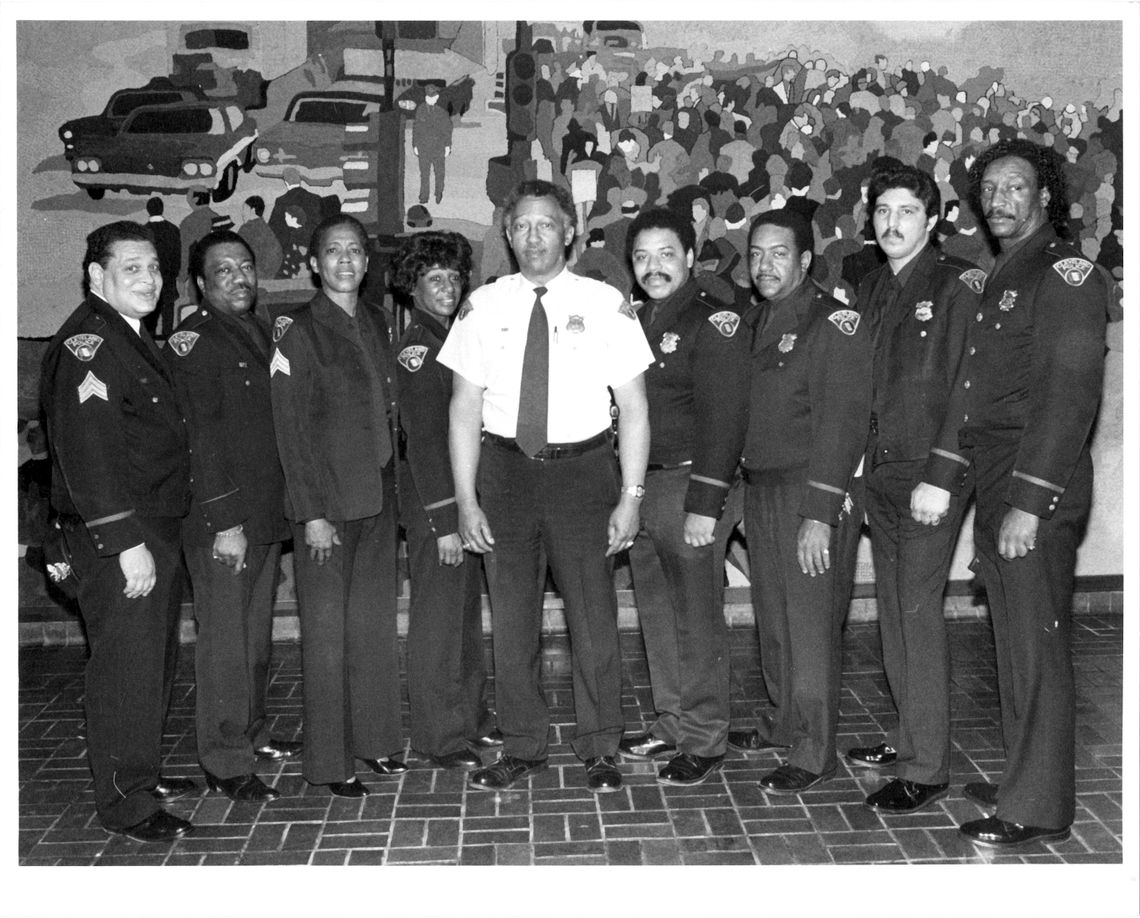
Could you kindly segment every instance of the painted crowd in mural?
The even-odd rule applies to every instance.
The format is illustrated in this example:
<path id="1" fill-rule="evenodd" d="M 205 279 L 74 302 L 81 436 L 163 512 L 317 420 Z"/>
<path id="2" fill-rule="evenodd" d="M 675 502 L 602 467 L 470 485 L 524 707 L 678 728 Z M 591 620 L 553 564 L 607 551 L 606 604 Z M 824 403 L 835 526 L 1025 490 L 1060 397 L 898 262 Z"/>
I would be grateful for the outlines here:
<path id="1" fill-rule="evenodd" d="M 625 252 L 625 231 L 641 208 L 667 205 L 693 220 L 700 282 L 743 307 L 752 295 L 746 260 L 747 229 L 753 216 L 774 208 L 798 209 L 812 220 L 815 232 L 814 280 L 849 301 L 860 278 L 879 263 L 880 253 L 866 222 L 865 189 L 873 171 L 895 160 L 930 171 L 939 187 L 943 207 L 935 231 L 941 249 L 988 268 L 994 259 L 968 200 L 967 171 L 980 152 L 997 140 L 1021 136 L 1051 147 L 1063 157 L 1071 196 L 1070 236 L 1110 281 L 1109 319 L 1122 319 L 1122 93 L 1102 86 L 1096 99 L 1023 89 L 1008 79 L 1001 61 L 963 71 L 959 62 L 888 54 L 869 46 L 857 59 L 803 42 L 742 54 L 662 43 L 635 21 L 582 23 L 392 23 L 395 65 L 386 78 L 381 23 L 154 24 L 160 37 L 146 79 L 109 87 L 98 111 L 69 111 L 59 118 L 56 152 L 35 164 L 35 188 L 21 190 L 20 213 L 41 216 L 55 234 L 65 225 L 79 254 L 83 236 L 99 223 L 121 218 L 150 222 L 158 238 L 165 285 L 155 331 L 167 336 L 196 299 L 187 275 L 190 246 L 213 228 L 234 228 L 248 241 L 258 260 L 260 307 L 268 316 L 312 296 L 307 250 L 309 232 L 326 215 L 342 210 L 360 217 L 376 238 L 365 294 L 400 312 L 385 279 L 387 259 L 401 235 L 427 228 L 459 230 L 471 240 L 476 255 L 474 285 L 514 271 L 495 207 L 518 177 L 546 178 L 569 189 L 579 214 L 573 269 L 636 295 Z M 44 463 L 32 398 L 21 381 L 21 543 L 35 548 L 46 520 L 33 463 Z M 21 362 L 31 364 L 53 326 L 31 288 L 21 285 Z M 78 294 L 56 306 L 62 321 Z"/>

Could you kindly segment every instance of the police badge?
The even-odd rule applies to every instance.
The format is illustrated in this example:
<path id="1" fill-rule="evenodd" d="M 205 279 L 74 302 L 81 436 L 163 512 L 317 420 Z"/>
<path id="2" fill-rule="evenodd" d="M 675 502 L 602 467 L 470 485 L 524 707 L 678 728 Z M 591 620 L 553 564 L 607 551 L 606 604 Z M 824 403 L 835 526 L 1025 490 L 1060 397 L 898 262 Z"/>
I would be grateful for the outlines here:
<path id="1" fill-rule="evenodd" d="M 579 334 L 584 332 L 585 328 L 583 316 L 578 315 L 570 315 L 567 320 L 566 329 L 569 332 Z"/>
<path id="2" fill-rule="evenodd" d="M 663 336 L 660 343 L 660 351 L 667 354 L 675 352 L 679 341 L 679 335 L 673 332 L 666 332 Z"/>
<path id="3" fill-rule="evenodd" d="M 199 338 L 201 334 L 190 331 L 177 331 L 168 338 L 168 344 L 175 353 L 180 357 L 184 357 L 188 355 Z"/>
<path id="4" fill-rule="evenodd" d="M 100 336 L 92 334 L 79 334 L 66 339 L 64 343 L 67 348 L 79 361 L 86 362 L 92 360 L 103 340 Z"/>
<path id="5" fill-rule="evenodd" d="M 275 321 L 273 328 L 272 338 L 274 343 L 278 342 L 283 336 L 294 321 L 291 317 L 285 316 L 279 316 Z"/>
<path id="6" fill-rule="evenodd" d="M 828 316 L 828 320 L 834 324 L 842 333 L 848 336 L 854 335 L 858 327 L 860 319 L 860 314 L 854 310 L 837 310 Z"/>
<path id="7" fill-rule="evenodd" d="M 418 345 L 405 347 L 397 356 L 397 360 L 404 368 L 413 373 L 419 370 L 423 364 L 423 358 L 428 349 L 426 346 Z"/>
<path id="8" fill-rule="evenodd" d="M 916 306 L 914 315 L 917 320 L 923 322 L 929 321 L 932 317 L 932 309 L 933 305 L 932 301 L 920 301 Z"/>
<path id="9" fill-rule="evenodd" d="M 785 333 L 782 337 L 778 345 L 779 352 L 786 354 L 792 351 L 793 348 L 797 339 L 797 334 L 793 333 Z"/>
<path id="10" fill-rule="evenodd" d="M 999 304 L 999 309 L 1004 312 L 1009 312 L 1014 308 L 1016 299 L 1018 295 L 1018 291 L 1005 290 Z"/>

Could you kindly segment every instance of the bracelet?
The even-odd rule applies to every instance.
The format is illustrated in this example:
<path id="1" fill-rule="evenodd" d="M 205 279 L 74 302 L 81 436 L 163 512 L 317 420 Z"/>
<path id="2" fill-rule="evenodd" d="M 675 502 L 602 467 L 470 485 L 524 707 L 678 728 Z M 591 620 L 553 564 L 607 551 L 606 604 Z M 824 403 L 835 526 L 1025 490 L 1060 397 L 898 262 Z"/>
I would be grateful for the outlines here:
<path id="1" fill-rule="evenodd" d="M 642 484 L 626 486 L 621 488 L 621 493 L 626 494 L 632 497 L 636 500 L 642 500 L 645 494 L 645 490 Z"/>

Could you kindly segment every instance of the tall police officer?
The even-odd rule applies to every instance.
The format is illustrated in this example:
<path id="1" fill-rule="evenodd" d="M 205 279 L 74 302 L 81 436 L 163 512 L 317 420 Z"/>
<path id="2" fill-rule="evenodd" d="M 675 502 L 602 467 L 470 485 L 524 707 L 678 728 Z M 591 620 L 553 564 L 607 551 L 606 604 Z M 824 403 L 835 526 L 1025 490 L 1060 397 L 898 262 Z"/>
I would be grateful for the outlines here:
<path id="1" fill-rule="evenodd" d="M 629 550 L 657 717 L 648 731 L 623 738 L 619 746 L 624 756 L 645 757 L 677 752 L 657 775 L 660 784 L 697 785 L 719 768 L 725 752 L 729 722 L 729 634 L 723 614 L 724 556 L 728 538 L 739 517 L 739 500 L 726 512 L 730 492 L 740 497 L 734 483 L 747 427 L 750 331 L 737 312 L 699 287 L 692 276 L 694 232 L 690 222 L 665 209 L 643 211 L 630 225 L 628 249 L 635 278 L 650 301 L 641 311 L 641 322 L 656 359 L 645 375 L 651 434 L 649 460 L 641 516 L 644 535 Z"/>
<path id="2" fill-rule="evenodd" d="M 146 842 L 166 842 L 192 832 L 192 824 L 160 808 L 156 798 L 170 799 L 194 789 L 192 781 L 159 777 L 162 730 L 177 648 L 177 629 L 181 597 L 180 520 L 186 511 L 190 461 L 183 415 L 159 351 L 140 322 L 157 308 L 162 281 L 158 256 L 148 229 L 122 220 L 100 227 L 89 235 L 83 265 L 88 295 L 52 339 L 43 364 L 41 391 L 54 467 L 52 500 L 60 516 L 74 572 L 90 651 L 85 676 L 88 758 L 94 778 L 97 815 L 104 828 Z"/>
<path id="3" fill-rule="evenodd" d="M 980 845 L 1002 848 L 1068 837 L 1075 810 L 1074 739 L 1074 692 L 1070 642 L 1071 607 L 1076 553 L 1089 515 L 1093 473 L 1088 442 L 1102 391 L 1105 338 L 1105 288 L 1101 276 L 1076 248 L 1057 237 L 1066 228 L 1069 206 L 1062 167 L 1052 150 L 1027 140 L 1000 141 L 976 159 L 970 173 L 972 201 L 1001 249 L 967 336 L 967 349 L 939 441 L 932 449 L 922 483 L 913 491 L 912 508 L 916 520 L 933 525 L 947 515 L 952 493 L 961 489 L 963 473 L 972 466 L 976 480 L 975 546 L 994 630 L 1006 762 L 1000 784 L 967 783 L 965 795 L 996 813 L 964 824 L 960 831 Z"/>
<path id="4" fill-rule="evenodd" d="M 896 777 L 867 798 L 868 807 L 884 813 L 913 812 L 948 793 L 950 748 L 949 653 L 941 598 L 966 501 L 956 497 L 942 523 L 930 528 L 911 519 L 909 495 L 921 476 L 931 446 L 940 431 L 964 347 L 966 328 L 976 309 L 985 274 L 973 264 L 939 253 L 928 240 L 939 215 L 939 189 L 930 174 L 909 166 L 874 174 L 867 191 L 874 232 L 888 262 L 862 279 L 856 299 L 861 313 L 870 325 L 875 348 L 871 432 L 867 455 L 867 514 L 871 532 L 884 667 L 898 714 L 897 726 L 883 743 L 848 750 L 847 757 L 855 765 L 876 767 L 897 761 Z"/>

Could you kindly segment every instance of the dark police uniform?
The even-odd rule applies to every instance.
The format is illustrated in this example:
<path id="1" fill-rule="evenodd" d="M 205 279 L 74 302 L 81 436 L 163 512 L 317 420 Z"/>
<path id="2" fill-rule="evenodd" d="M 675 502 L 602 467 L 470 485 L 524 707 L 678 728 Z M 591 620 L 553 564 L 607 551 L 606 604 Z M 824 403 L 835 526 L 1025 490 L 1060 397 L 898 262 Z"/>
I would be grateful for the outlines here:
<path id="1" fill-rule="evenodd" d="M 641 518 L 644 537 L 635 541 L 629 551 L 657 718 L 649 732 L 683 752 L 712 758 L 725 752 L 729 718 L 729 667 L 728 634 L 723 612 L 724 557 L 728 538 L 740 516 L 738 499 L 725 511 L 735 481 L 748 420 L 748 388 L 751 330 L 732 307 L 726 306 L 691 280 L 666 300 L 648 302 L 641 310 L 641 322 L 655 359 L 644 375 L 650 418 L 651 441 Z M 685 543 L 683 529 L 688 512 L 717 519 L 714 544 L 695 548 Z"/>
<path id="2" fill-rule="evenodd" d="M 1074 692 L 1070 645 L 1070 620 L 1076 554 L 1088 517 L 1093 487 L 1089 439 L 1102 391 L 1105 342 L 1105 288 L 1101 275 L 1047 224 L 1011 252 L 1000 255 L 969 328 L 966 353 L 939 443 L 932 449 L 924 480 L 952 491 L 960 489 L 963 474 L 972 464 L 976 480 L 975 548 L 994 628 L 1006 763 L 998 792 L 996 817 L 1007 822 L 1043 828 L 1069 827 L 1074 818 Z M 997 541 L 1003 518 L 1014 507 L 1040 517 L 1034 551 L 1009 562 L 997 555 Z"/>
<path id="3" fill-rule="evenodd" d="M 59 512 L 74 572 L 90 651 L 85 676 L 88 757 L 95 783 L 95 802 L 100 822 L 110 830 L 122 830 L 144 821 L 160 809 L 150 791 L 158 782 L 162 729 L 177 650 L 177 628 L 181 597 L 180 520 L 187 510 L 189 459 L 184 419 L 159 351 L 144 329 L 141 336 L 109 304 L 92 294 L 74 311 L 54 337 L 44 358 L 41 391 L 54 467 L 52 501 Z M 118 554 L 144 542 L 155 562 L 156 584 L 147 596 L 127 599 Z"/>
<path id="4" fill-rule="evenodd" d="M 974 264 L 942 254 L 929 244 L 896 275 L 887 264 L 869 273 L 860 284 L 857 303 L 871 329 L 875 347 L 871 425 L 866 464 L 867 517 L 871 532 L 884 667 L 898 714 L 897 727 L 886 739 L 898 754 L 897 777 L 927 785 L 949 782 L 950 730 L 950 655 L 946 636 L 942 597 L 966 502 L 965 497 L 954 497 L 947 517 L 935 527 L 917 523 L 910 514 L 910 495 L 920 479 L 930 449 L 939 434 L 965 345 L 966 328 L 974 316 L 985 276 Z"/>
<path id="5" fill-rule="evenodd" d="M 841 672 L 841 629 L 850 597 L 862 510 L 861 479 L 852 479 L 866 444 L 870 409 L 872 352 L 869 332 L 855 313 L 807 279 L 784 302 L 762 304 L 751 358 L 750 417 L 744 453 L 745 479 L 745 532 L 748 543 L 752 600 L 758 627 L 763 675 L 773 709 L 758 730 L 764 741 L 791 747 L 787 763 L 818 775 L 829 775 L 835 770 L 835 733 Z M 834 526 L 829 551 L 832 566 L 821 576 L 803 574 L 796 556 L 798 532 L 805 518 Z"/>
<path id="6" fill-rule="evenodd" d="M 449 454 L 448 438 L 452 372 L 435 359 L 448 332 L 436 318 L 416 309 L 398 347 L 396 376 L 400 426 L 399 473 L 401 522 L 406 530 L 411 594 L 407 641 L 407 675 L 413 749 L 438 758 L 467 748 L 466 741 L 494 727 L 483 703 L 486 678 L 482 638 L 482 562 L 478 555 L 466 553 L 461 566 L 440 565 L 437 539 L 458 532 L 458 514 Z"/>
<path id="7" fill-rule="evenodd" d="M 183 524 L 184 553 L 192 582 L 198 630 L 195 652 L 196 696 L 196 727 L 199 761 L 208 773 L 224 779 L 254 772 L 254 749 L 270 741 L 265 702 L 272 641 L 272 609 L 282 542 L 291 536 L 284 514 L 284 482 L 277 451 L 270 397 L 268 324 L 251 312 L 239 318 L 225 315 L 205 302 L 169 337 L 164 354 L 187 415 L 191 454 L 191 509 Z M 238 574 L 212 556 L 215 534 L 241 524 L 248 543 L 244 569 Z"/>
<path id="8" fill-rule="evenodd" d="M 301 622 L 305 720 L 303 774 L 310 783 L 325 784 L 350 780 L 355 774 L 354 758 L 382 759 L 401 749 L 396 618 L 396 504 L 391 422 L 395 415 L 388 320 L 381 309 L 361 299 L 352 318 L 320 292 L 305 307 L 276 319 L 270 371 L 275 430 L 286 483 L 286 516 L 293 521 L 294 557 Z M 323 517 L 334 525 L 341 542 L 322 566 L 312 560 L 305 542 L 305 522 Z"/>

